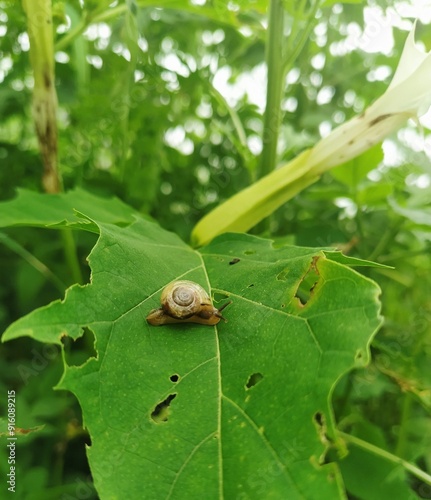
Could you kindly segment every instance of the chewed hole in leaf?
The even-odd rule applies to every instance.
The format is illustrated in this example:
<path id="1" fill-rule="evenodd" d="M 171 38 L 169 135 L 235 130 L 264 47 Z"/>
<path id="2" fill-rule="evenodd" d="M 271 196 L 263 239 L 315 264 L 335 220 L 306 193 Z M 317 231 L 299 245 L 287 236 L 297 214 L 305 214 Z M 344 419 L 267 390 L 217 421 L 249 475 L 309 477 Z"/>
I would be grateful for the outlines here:
<path id="1" fill-rule="evenodd" d="M 178 374 L 174 374 L 170 376 L 170 378 L 171 382 L 175 383 L 179 381 L 180 378 Z"/>
<path id="2" fill-rule="evenodd" d="M 316 423 L 319 428 L 321 428 L 325 426 L 325 421 L 323 413 L 318 411 L 314 415 L 314 422 Z"/>
<path id="3" fill-rule="evenodd" d="M 246 384 L 246 388 L 247 390 L 255 386 L 256 385 L 264 378 L 262 374 L 258 372 L 257 372 L 250 375 Z"/>
<path id="4" fill-rule="evenodd" d="M 95 348 L 95 337 L 91 329 L 84 327 L 82 336 L 74 340 L 67 336 L 62 336 L 62 342 L 64 346 L 66 361 L 69 366 L 81 366 L 90 358 L 97 358 L 97 352 Z"/>
<path id="5" fill-rule="evenodd" d="M 167 422 L 170 414 L 170 405 L 173 400 L 178 395 L 175 393 L 169 395 L 166 399 L 156 405 L 154 409 L 151 414 L 152 420 L 157 423 Z"/>
<path id="6" fill-rule="evenodd" d="M 229 296 L 227 294 L 216 292 L 213 297 L 214 297 L 214 304 L 219 308 L 225 303 L 229 300 Z"/>
<path id="7" fill-rule="evenodd" d="M 316 266 L 317 258 L 315 257 L 309 268 L 302 278 L 300 282 L 296 291 L 295 296 L 300 302 L 302 306 L 305 306 L 311 298 L 313 291 L 319 280 L 320 276 Z"/>
<path id="8" fill-rule="evenodd" d="M 314 414 L 313 419 L 320 439 L 323 444 L 327 446 L 331 443 L 331 439 L 327 436 L 327 428 L 325 415 L 321 412 L 319 411 Z"/>

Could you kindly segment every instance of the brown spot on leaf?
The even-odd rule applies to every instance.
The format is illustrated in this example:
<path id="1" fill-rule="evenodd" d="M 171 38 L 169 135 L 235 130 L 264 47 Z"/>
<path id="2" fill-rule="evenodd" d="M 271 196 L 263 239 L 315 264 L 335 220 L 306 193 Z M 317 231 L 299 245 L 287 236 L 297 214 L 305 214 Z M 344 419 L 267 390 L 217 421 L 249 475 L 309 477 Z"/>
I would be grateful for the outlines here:
<path id="1" fill-rule="evenodd" d="M 385 114 L 381 115 L 374 119 L 370 121 L 370 128 L 377 124 L 378 123 L 385 120 L 390 117 L 394 115 L 390 113 L 389 114 Z"/>

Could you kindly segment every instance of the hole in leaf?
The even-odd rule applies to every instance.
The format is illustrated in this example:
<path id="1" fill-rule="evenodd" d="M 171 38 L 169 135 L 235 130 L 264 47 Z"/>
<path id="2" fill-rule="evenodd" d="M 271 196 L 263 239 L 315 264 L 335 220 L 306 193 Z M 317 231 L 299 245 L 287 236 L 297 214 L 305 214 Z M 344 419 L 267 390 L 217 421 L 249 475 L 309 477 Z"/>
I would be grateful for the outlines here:
<path id="1" fill-rule="evenodd" d="M 313 419 L 316 426 L 317 431 L 320 438 L 321 442 L 327 446 L 331 443 L 331 439 L 328 436 L 326 431 L 327 431 L 326 419 L 324 414 L 319 411 L 314 414 L 314 415 Z"/>
<path id="2" fill-rule="evenodd" d="M 253 282 L 252 284 L 248 285 L 248 288 L 254 287 L 254 286 Z"/>
<path id="3" fill-rule="evenodd" d="M 323 412 L 317 411 L 313 417 L 314 423 L 316 427 L 317 433 L 321 442 L 325 448 L 322 454 L 318 457 L 317 462 L 320 466 L 336 461 L 339 461 L 340 457 L 340 452 L 344 452 L 333 441 L 328 435 L 327 432 L 326 418 Z"/>
<path id="4" fill-rule="evenodd" d="M 213 297 L 214 298 L 214 302 L 216 306 L 216 307 L 221 308 L 219 307 L 223 305 L 222 303 L 225 303 L 228 299 L 229 301 L 229 297 L 227 294 L 216 292 Z"/>
<path id="5" fill-rule="evenodd" d="M 319 273 L 316 266 L 317 261 L 319 257 L 314 257 L 312 262 L 309 267 L 309 268 L 302 278 L 300 282 L 296 291 L 295 296 L 300 301 L 301 305 L 305 306 L 311 298 L 313 291 L 319 280 Z"/>
<path id="6" fill-rule="evenodd" d="M 97 358 L 97 352 L 95 348 L 95 336 L 91 329 L 84 327 L 82 335 L 75 340 L 68 336 L 63 336 L 61 340 L 63 341 L 66 361 L 69 366 L 81 366 L 90 358 Z"/>
<path id="7" fill-rule="evenodd" d="M 174 374 L 170 376 L 170 378 L 171 382 L 175 383 L 178 382 L 179 378 L 180 378 L 178 374 Z"/>
<path id="8" fill-rule="evenodd" d="M 316 412 L 314 416 L 314 420 L 317 425 L 321 428 L 325 426 L 325 421 L 324 416 L 322 412 Z"/>
<path id="9" fill-rule="evenodd" d="M 175 398 L 177 394 L 170 394 L 165 400 L 157 404 L 154 409 L 151 415 L 152 420 L 157 423 L 166 422 L 168 419 L 170 412 L 169 408 L 171 403 Z"/>
<path id="10" fill-rule="evenodd" d="M 229 265 L 233 265 L 241 261 L 240 260 L 239 258 L 235 258 L 233 259 L 229 262 Z"/>
<path id="11" fill-rule="evenodd" d="M 246 388 L 247 390 L 256 385 L 263 379 L 263 375 L 261 373 L 257 372 L 249 376 L 248 380 L 246 384 Z"/>
<path id="12" fill-rule="evenodd" d="M 251 250 L 246 250 L 242 253 L 244 253 L 244 255 L 252 255 L 256 253 L 255 251 Z"/>

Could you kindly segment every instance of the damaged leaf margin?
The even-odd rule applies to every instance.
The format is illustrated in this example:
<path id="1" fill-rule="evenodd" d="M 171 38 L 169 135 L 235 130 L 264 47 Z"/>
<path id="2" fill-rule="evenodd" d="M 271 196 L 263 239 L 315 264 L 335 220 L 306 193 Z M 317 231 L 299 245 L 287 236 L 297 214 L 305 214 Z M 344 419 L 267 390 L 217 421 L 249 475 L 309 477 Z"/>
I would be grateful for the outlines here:
<path id="1" fill-rule="evenodd" d="M 97 355 L 80 366 L 65 366 L 65 373 L 57 388 L 73 391 L 82 406 L 84 421 L 92 440 L 88 455 L 96 487 L 101 498 L 114 494 L 132 496 L 143 487 L 163 497 L 178 495 L 195 495 L 203 489 L 228 497 L 243 494 L 257 496 L 263 483 L 256 480 L 256 466 L 265 479 L 266 491 L 291 498 L 311 497 L 318 491 L 333 498 L 342 498 L 342 482 L 335 463 L 325 464 L 327 446 L 316 431 L 314 415 L 320 413 L 325 422 L 325 434 L 336 443 L 330 396 L 336 382 L 346 371 L 367 362 L 369 342 L 380 323 L 378 296 L 380 290 L 372 281 L 325 256 L 326 250 L 295 247 L 275 247 L 272 241 L 241 234 L 224 234 L 199 252 L 192 250 L 176 236 L 147 221 L 139 219 L 126 228 L 99 223 L 100 237 L 89 257 L 92 273 L 90 285 L 70 287 L 63 301 L 57 301 L 19 320 L 7 330 L 3 340 L 29 335 L 38 340 L 60 344 L 63 334 L 77 339 L 86 327 L 94 333 Z M 190 279 L 203 285 L 216 298 L 230 297 L 229 323 L 211 327 L 199 325 L 177 325 L 154 328 L 145 322 L 147 312 L 158 305 L 161 290 L 168 282 L 179 278 Z M 302 305 L 295 295 L 312 267 L 315 272 L 308 301 Z"/>

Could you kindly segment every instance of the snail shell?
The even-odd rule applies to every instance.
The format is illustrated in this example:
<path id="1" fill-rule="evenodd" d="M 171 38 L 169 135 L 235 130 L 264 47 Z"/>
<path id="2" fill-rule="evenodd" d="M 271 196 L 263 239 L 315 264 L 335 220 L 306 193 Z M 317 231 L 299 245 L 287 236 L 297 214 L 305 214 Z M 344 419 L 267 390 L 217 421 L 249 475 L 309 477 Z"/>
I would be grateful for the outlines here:
<path id="1" fill-rule="evenodd" d="M 208 325 L 216 325 L 222 318 L 226 321 L 221 314 L 221 310 L 229 304 L 226 304 L 219 309 L 214 307 L 208 294 L 200 285 L 191 281 L 182 280 L 172 282 L 165 287 L 161 296 L 161 307 L 157 309 L 152 310 L 147 317 L 147 322 L 152 325 L 162 325 L 172 323 L 190 322 Z"/>

